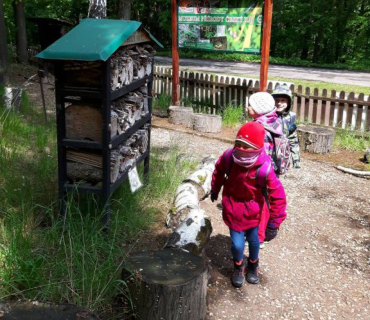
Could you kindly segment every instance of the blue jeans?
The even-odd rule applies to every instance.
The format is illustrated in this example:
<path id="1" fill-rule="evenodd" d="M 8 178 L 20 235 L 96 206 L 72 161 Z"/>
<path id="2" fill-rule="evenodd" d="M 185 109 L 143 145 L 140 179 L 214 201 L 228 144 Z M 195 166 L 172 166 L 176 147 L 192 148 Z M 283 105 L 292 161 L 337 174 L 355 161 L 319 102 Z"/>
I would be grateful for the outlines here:
<path id="1" fill-rule="evenodd" d="M 232 241 L 231 250 L 233 257 L 234 261 L 240 262 L 244 257 L 244 253 L 245 241 L 249 242 L 248 243 L 249 249 L 249 259 L 253 261 L 258 259 L 259 254 L 260 244 L 258 236 L 258 225 L 257 227 L 251 228 L 244 231 L 238 232 L 230 229 L 230 236 Z"/>

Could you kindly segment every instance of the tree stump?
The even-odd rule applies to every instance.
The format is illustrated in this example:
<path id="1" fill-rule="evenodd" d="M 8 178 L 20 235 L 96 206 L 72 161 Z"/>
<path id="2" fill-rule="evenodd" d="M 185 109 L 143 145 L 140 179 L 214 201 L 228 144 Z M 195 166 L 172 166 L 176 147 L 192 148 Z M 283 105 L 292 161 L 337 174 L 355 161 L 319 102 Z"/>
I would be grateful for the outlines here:
<path id="1" fill-rule="evenodd" d="M 202 132 L 216 133 L 221 132 L 221 128 L 222 120 L 221 116 L 216 115 L 204 114 L 193 114 L 191 117 L 192 125 L 194 130 Z"/>
<path id="2" fill-rule="evenodd" d="M 330 128 L 325 128 L 313 126 L 300 125 L 297 129 L 298 139 L 299 137 L 299 143 L 301 151 L 305 151 L 314 153 L 323 154 L 328 153 L 333 145 L 335 130 Z"/>
<path id="3" fill-rule="evenodd" d="M 193 113 L 193 109 L 191 108 L 186 107 L 170 106 L 169 109 L 169 115 L 168 122 L 173 124 L 180 125 L 184 125 L 187 127 L 191 127 L 191 116 Z"/>
<path id="4" fill-rule="evenodd" d="M 370 163 L 370 148 L 369 148 L 365 150 L 364 159 L 364 160 L 366 163 Z"/>
<path id="5" fill-rule="evenodd" d="M 198 320 L 205 319 L 206 315 L 206 293 L 208 277 L 208 272 L 203 258 L 183 251 L 168 248 L 160 251 L 146 251 L 133 254 L 127 262 L 127 268 L 133 272 L 132 275 L 136 275 L 136 279 L 132 276 L 127 283 L 133 302 L 134 308 L 140 319 L 145 320 Z M 124 269 L 122 273 L 123 279 L 127 279 L 127 271 Z"/>

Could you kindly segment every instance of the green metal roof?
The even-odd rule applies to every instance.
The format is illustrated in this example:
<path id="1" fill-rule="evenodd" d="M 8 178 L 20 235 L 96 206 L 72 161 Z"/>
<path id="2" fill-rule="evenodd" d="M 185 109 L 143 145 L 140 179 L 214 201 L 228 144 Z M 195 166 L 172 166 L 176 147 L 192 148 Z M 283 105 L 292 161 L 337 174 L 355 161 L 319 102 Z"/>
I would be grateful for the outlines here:
<path id="1" fill-rule="evenodd" d="M 38 58 L 57 60 L 75 60 L 92 61 L 101 60 L 105 61 L 132 35 L 140 28 L 141 23 L 137 21 L 121 20 L 97 19 L 86 18 L 82 20 L 78 25 L 58 40 L 41 52 L 35 56 Z M 146 29 L 145 31 L 149 34 L 150 38 L 160 46 L 162 46 Z"/>

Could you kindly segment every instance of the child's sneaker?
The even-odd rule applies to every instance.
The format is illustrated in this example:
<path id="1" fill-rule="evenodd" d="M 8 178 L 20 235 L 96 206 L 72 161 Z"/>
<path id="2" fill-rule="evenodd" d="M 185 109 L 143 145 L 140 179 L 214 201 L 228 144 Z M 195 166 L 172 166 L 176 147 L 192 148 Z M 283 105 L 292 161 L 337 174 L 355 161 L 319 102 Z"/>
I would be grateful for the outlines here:
<path id="1" fill-rule="evenodd" d="M 245 277 L 245 264 L 243 260 L 242 260 L 240 264 L 239 264 L 234 261 L 234 269 L 231 281 L 233 286 L 237 288 L 239 288 L 243 286 Z"/>
<path id="2" fill-rule="evenodd" d="M 260 242 L 260 249 L 263 249 L 265 246 L 265 242 Z"/>
<path id="3" fill-rule="evenodd" d="M 259 272 L 258 267 L 259 261 L 258 259 L 253 262 L 252 261 L 248 259 L 247 270 L 247 274 L 246 278 L 248 283 L 257 284 L 260 280 L 259 276 Z"/>

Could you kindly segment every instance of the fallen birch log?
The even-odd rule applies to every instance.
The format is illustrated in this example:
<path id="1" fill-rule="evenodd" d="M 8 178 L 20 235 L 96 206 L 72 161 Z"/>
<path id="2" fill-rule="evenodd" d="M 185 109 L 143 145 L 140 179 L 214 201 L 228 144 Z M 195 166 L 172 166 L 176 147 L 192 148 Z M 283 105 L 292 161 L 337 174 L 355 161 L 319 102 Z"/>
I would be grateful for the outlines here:
<path id="1" fill-rule="evenodd" d="M 177 189 L 175 194 L 174 207 L 168 212 L 166 220 L 166 226 L 174 230 L 185 220 L 190 210 L 195 209 L 199 209 L 199 204 L 198 189 L 193 184 L 189 183 L 182 183 Z"/>
<path id="2" fill-rule="evenodd" d="M 201 200 L 205 198 L 210 192 L 211 188 L 212 172 L 208 170 L 206 170 L 202 168 L 202 169 L 198 170 L 185 179 L 184 182 L 187 182 L 192 184 L 197 188 L 198 192 L 198 199 Z"/>
<path id="3" fill-rule="evenodd" d="M 214 157 L 210 156 L 203 159 L 202 164 L 202 168 L 198 170 L 188 177 L 177 189 L 174 204 L 174 209 L 167 214 L 167 225 L 174 230 L 167 242 L 165 247 L 174 247 L 181 248 L 195 254 L 200 254 L 209 238 L 212 231 L 212 225 L 210 219 L 205 216 L 205 212 L 199 208 L 199 201 L 205 197 L 210 192 L 212 173 L 214 169 L 214 165 L 216 160 Z"/>
<path id="4" fill-rule="evenodd" d="M 205 216 L 205 211 L 200 209 L 194 209 L 189 212 L 186 218 L 174 232 L 170 236 L 164 248 L 180 248 L 184 250 L 188 251 L 193 254 L 198 255 L 202 252 L 212 232 L 212 227 L 211 220 Z"/>
<path id="5" fill-rule="evenodd" d="M 348 168 L 340 166 L 335 167 L 340 171 L 351 174 L 358 176 L 366 177 L 370 177 L 370 171 L 361 171 L 355 170 Z"/>
<path id="6" fill-rule="evenodd" d="M 191 209 L 199 209 L 199 201 L 205 198 L 210 192 L 212 175 L 216 159 L 212 156 L 208 156 L 202 160 L 202 167 L 183 181 L 177 189 L 174 198 L 173 208 L 168 212 L 166 220 L 166 226 L 174 230 L 187 218 L 187 216 Z"/>

